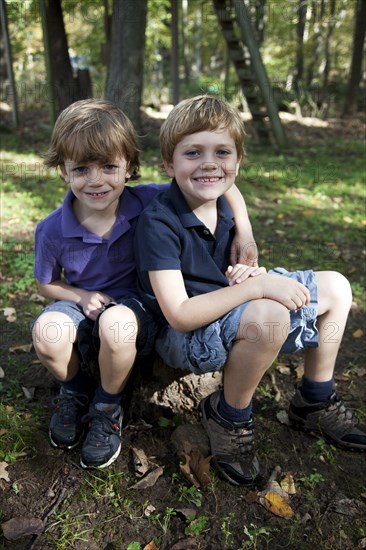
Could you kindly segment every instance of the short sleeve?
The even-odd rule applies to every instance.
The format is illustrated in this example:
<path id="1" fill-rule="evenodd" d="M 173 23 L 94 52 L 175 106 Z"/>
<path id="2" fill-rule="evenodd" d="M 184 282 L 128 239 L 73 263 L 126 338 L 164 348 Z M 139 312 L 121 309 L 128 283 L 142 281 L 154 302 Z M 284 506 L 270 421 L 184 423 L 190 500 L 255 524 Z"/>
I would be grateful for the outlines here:
<path id="1" fill-rule="evenodd" d="M 36 229 L 35 236 L 35 255 L 34 274 L 36 279 L 42 284 L 47 284 L 59 279 L 61 276 L 62 268 L 58 260 L 60 252 L 60 243 L 52 242 L 47 239 L 44 234 L 44 228 L 43 224 L 39 224 Z"/>

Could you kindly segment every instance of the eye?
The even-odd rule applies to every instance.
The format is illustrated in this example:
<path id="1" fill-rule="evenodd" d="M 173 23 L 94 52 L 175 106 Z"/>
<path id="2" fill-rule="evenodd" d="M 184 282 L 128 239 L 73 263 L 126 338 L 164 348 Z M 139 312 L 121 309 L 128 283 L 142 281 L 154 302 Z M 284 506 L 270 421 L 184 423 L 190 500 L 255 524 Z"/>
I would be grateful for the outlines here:
<path id="1" fill-rule="evenodd" d="M 117 167 L 116 165 L 112 164 L 107 164 L 103 166 L 103 170 L 106 172 L 113 172 Z"/>
<path id="2" fill-rule="evenodd" d="M 184 155 L 189 158 L 195 158 L 199 156 L 200 156 L 200 152 L 197 150 L 189 150 L 185 152 Z"/>
<path id="3" fill-rule="evenodd" d="M 80 166 L 73 168 L 72 172 L 77 175 L 83 175 L 87 173 L 87 167 L 83 166 Z"/>
<path id="4" fill-rule="evenodd" d="M 231 154 L 231 151 L 223 149 L 221 149 L 217 151 L 217 155 L 221 157 L 225 157 Z"/>

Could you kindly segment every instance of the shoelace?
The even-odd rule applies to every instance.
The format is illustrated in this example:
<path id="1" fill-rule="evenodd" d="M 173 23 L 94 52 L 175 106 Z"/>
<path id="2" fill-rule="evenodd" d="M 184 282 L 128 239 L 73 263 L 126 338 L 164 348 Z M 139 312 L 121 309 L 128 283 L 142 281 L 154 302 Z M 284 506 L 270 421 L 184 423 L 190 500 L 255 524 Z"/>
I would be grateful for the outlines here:
<path id="1" fill-rule="evenodd" d="M 330 398 L 330 403 L 326 409 L 326 411 L 332 414 L 332 421 L 343 420 L 350 425 L 354 425 L 358 423 L 357 422 L 353 412 L 348 409 L 347 408 L 342 400 L 335 394 Z"/>
<path id="2" fill-rule="evenodd" d="M 66 424 L 74 421 L 75 417 L 78 412 L 78 407 L 82 408 L 86 406 L 88 401 L 87 397 L 81 394 L 75 394 L 73 395 L 64 393 L 66 394 L 61 394 L 55 397 L 52 402 L 56 408 L 56 412 L 60 415 L 61 420 Z"/>
<path id="3" fill-rule="evenodd" d="M 237 458 L 241 458 L 251 456 L 254 450 L 254 423 L 248 428 L 238 428 L 234 429 L 234 433 L 232 435 L 235 445 L 235 447 L 239 449 L 239 454 L 238 452 Z"/>
<path id="4" fill-rule="evenodd" d="M 85 415 L 82 419 L 83 422 L 89 422 L 90 430 L 88 434 L 88 441 L 93 444 L 97 445 L 104 441 L 107 436 L 119 432 L 119 426 L 118 421 L 103 411 L 99 411 L 93 408 L 89 413 Z"/>

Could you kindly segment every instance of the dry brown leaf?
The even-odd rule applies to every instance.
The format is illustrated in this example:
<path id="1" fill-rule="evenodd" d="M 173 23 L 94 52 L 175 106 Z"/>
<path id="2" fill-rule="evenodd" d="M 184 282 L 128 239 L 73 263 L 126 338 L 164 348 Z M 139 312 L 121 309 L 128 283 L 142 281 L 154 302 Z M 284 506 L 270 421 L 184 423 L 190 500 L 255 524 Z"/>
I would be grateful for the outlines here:
<path id="1" fill-rule="evenodd" d="M 16 312 L 15 308 L 11 307 L 7 307 L 3 309 L 3 313 L 5 317 L 8 322 L 15 322 L 16 320 Z"/>
<path id="2" fill-rule="evenodd" d="M 286 491 L 289 495 L 296 494 L 296 489 L 293 477 L 291 474 L 287 474 L 281 481 L 280 484 L 281 488 Z"/>
<path id="3" fill-rule="evenodd" d="M 358 377 L 362 377 L 366 375 L 366 368 L 360 367 L 362 368 L 357 369 L 356 374 Z"/>
<path id="4" fill-rule="evenodd" d="M 24 395 L 28 400 L 32 400 L 34 397 L 35 391 L 35 387 L 27 388 L 23 386 L 22 385 L 22 390 L 24 394 Z"/>
<path id="5" fill-rule="evenodd" d="M 9 348 L 9 352 L 14 353 L 19 352 L 23 352 L 30 353 L 32 349 L 32 343 L 29 344 L 19 345 L 12 347 Z"/>
<path id="6" fill-rule="evenodd" d="M 29 298 L 29 300 L 34 302 L 37 303 L 44 303 L 46 300 L 46 298 L 36 293 L 33 293 Z"/>
<path id="7" fill-rule="evenodd" d="M 132 447 L 131 449 L 134 467 L 136 477 L 143 477 L 147 473 L 150 468 L 150 464 L 145 452 L 141 449 Z"/>
<path id="8" fill-rule="evenodd" d="M 8 463 L 5 462 L 5 461 L 1 461 L 3 462 L 0 462 L 0 479 L 4 479 L 6 482 L 10 482 L 10 478 L 8 473 L 6 470 L 7 466 L 8 468 Z"/>
<path id="9" fill-rule="evenodd" d="M 143 489 L 154 486 L 157 480 L 163 473 L 163 467 L 159 467 L 147 474 L 147 475 L 129 488 L 133 489 Z"/>
<path id="10" fill-rule="evenodd" d="M 198 488 L 205 486 L 209 484 L 211 480 L 210 475 L 210 463 L 212 456 L 204 457 L 199 450 L 191 450 L 189 454 L 184 453 L 185 463 L 180 465 L 180 469 L 190 482 L 194 484 Z"/>
<path id="11" fill-rule="evenodd" d="M 361 330 L 360 328 L 355 331 L 354 331 L 352 335 L 354 339 L 362 338 L 363 334 L 364 334 L 362 330 L 362 328 Z"/>
<path id="12" fill-rule="evenodd" d="M 264 497 L 259 497 L 259 502 L 268 510 L 275 515 L 286 518 L 290 518 L 296 515 L 284 497 L 277 493 L 272 492 L 268 492 Z"/>
<path id="13" fill-rule="evenodd" d="M 9 540 L 16 540 L 27 535 L 33 534 L 38 535 L 42 533 L 44 528 L 44 524 L 42 520 L 38 518 L 34 517 L 15 517 L 1 524 L 5 538 Z"/>
<path id="14" fill-rule="evenodd" d="M 301 364 L 295 369 L 297 379 L 301 379 L 304 373 L 304 366 L 305 365 Z"/>
<path id="15" fill-rule="evenodd" d="M 159 550 L 157 546 L 155 545 L 154 541 L 152 541 L 146 545 L 143 549 L 144 550 Z"/>

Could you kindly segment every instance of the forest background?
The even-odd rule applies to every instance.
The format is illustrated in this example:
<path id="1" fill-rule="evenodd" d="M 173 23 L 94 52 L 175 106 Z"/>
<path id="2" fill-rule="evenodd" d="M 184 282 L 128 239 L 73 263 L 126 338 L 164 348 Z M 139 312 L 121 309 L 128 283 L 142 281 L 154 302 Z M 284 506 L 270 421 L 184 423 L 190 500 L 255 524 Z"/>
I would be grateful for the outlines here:
<path id="1" fill-rule="evenodd" d="M 33 237 L 36 224 L 62 202 L 67 187 L 55 171 L 45 170 L 42 161 L 56 115 L 71 102 L 82 97 L 108 97 L 128 113 L 138 130 L 142 152 L 141 183 L 168 181 L 160 169 L 158 139 L 160 124 L 173 104 L 182 98 L 206 92 L 224 97 L 242 111 L 247 133 L 246 144 L 247 157 L 236 180 L 248 205 L 262 265 L 338 270 L 351 281 L 354 302 L 336 366 L 336 387 L 362 420 L 366 419 L 365 316 L 366 307 L 365 238 L 365 75 L 363 61 L 366 18 L 366 0 L 235 0 L 239 15 L 227 0 L 24 0 L 0 0 L 2 28 L 0 47 L 1 187 L 0 394 L 0 548 L 18 550 L 58 548 L 84 550 L 202 550 L 287 549 L 352 550 L 366 547 L 366 509 L 365 456 L 338 450 L 323 439 L 295 432 L 286 425 L 286 408 L 303 369 L 302 355 L 279 356 L 260 384 L 254 402 L 259 451 L 265 486 L 272 473 L 281 481 L 292 480 L 295 492 L 288 495 L 287 507 L 273 506 L 258 492 L 228 485 L 210 468 L 207 486 L 195 478 L 188 443 L 208 454 L 207 444 L 199 426 L 195 405 L 215 380 L 175 375 L 157 361 L 143 372 L 137 368 L 132 398 L 126 414 L 122 454 L 108 471 L 81 471 L 78 449 L 66 454 L 49 446 L 47 433 L 52 401 L 59 388 L 34 355 L 29 332 L 30 321 L 45 305 L 37 291 L 33 274 Z M 237 17 L 245 13 L 252 26 L 255 52 L 260 53 L 266 75 L 261 87 L 255 71 L 251 73 L 247 46 L 242 43 Z M 287 143 L 279 143 L 269 123 L 268 107 L 277 107 Z M 131 456 L 138 448 L 147 457 L 142 478 L 132 465 Z M 233 13 L 236 34 L 229 48 L 222 26 Z M 262 90 L 271 90 L 265 103 Z"/>

